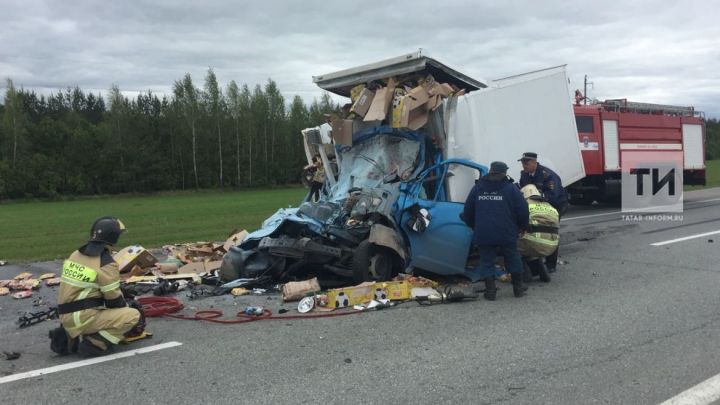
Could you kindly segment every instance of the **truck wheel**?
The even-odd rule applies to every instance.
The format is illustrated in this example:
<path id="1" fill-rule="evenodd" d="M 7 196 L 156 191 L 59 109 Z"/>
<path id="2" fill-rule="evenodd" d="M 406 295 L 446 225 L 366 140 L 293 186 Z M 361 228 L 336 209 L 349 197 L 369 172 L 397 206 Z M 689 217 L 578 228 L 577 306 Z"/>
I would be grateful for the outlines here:
<path id="1" fill-rule="evenodd" d="M 583 194 L 582 197 L 574 197 L 570 199 L 570 204 L 574 205 L 583 206 L 587 206 L 592 204 L 595 200 L 595 195 L 593 194 Z"/>
<path id="2" fill-rule="evenodd" d="M 367 281 L 387 281 L 392 277 L 393 263 L 392 253 L 387 249 L 370 243 L 366 240 L 359 244 L 354 253 L 352 265 L 353 281 L 357 283 L 361 283 Z"/>

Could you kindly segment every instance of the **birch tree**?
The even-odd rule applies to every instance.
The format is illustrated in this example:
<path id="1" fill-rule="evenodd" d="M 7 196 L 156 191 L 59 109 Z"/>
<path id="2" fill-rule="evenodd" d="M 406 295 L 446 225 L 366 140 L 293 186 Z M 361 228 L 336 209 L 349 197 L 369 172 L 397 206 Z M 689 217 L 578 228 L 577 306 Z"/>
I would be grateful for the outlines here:
<path id="1" fill-rule="evenodd" d="M 195 187 L 199 189 L 199 183 L 197 165 L 197 143 L 196 124 L 198 117 L 198 108 L 199 90 L 195 88 L 189 73 L 186 73 L 182 81 L 176 81 L 174 85 L 174 95 L 181 108 L 182 113 L 191 132 L 192 146 L 192 154 L 193 170 L 195 183 Z"/>

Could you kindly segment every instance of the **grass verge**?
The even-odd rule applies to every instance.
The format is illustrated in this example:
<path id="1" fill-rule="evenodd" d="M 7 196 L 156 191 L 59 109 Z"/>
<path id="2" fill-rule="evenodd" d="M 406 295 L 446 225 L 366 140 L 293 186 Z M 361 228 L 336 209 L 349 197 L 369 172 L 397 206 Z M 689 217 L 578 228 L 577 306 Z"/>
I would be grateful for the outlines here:
<path id="1" fill-rule="evenodd" d="M 279 208 L 298 205 L 308 191 L 302 187 L 289 188 L 241 191 L 235 192 L 183 192 L 146 196 L 108 196 L 99 198 L 54 202 L 13 202 L 0 204 L 0 259 L 14 262 L 48 260 L 66 257 L 87 240 L 91 223 L 98 217 L 108 215 L 120 218 L 129 230 L 120 239 L 119 248 L 136 243 L 151 249 L 168 244 L 201 241 L 224 240 L 231 231 L 237 228 L 251 231 L 260 227 L 262 221 Z"/>

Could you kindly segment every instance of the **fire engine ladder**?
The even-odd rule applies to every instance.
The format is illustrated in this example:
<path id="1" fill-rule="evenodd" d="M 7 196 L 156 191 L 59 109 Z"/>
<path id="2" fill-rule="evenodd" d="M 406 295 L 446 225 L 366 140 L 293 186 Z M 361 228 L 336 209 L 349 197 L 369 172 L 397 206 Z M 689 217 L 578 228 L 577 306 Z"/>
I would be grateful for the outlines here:
<path id="1" fill-rule="evenodd" d="M 687 116 L 694 116 L 696 112 L 693 107 L 675 106 L 658 104 L 635 102 L 631 102 L 624 99 L 617 99 L 613 100 L 607 100 L 601 103 L 607 109 L 617 111 L 622 110 L 641 113 L 661 113 L 670 115 Z"/>

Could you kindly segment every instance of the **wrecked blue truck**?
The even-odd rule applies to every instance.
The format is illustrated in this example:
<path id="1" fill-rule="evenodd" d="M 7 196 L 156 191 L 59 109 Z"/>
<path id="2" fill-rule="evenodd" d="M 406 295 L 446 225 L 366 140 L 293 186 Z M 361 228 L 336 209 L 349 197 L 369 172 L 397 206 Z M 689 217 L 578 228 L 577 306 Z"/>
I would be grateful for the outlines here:
<path id="1" fill-rule="evenodd" d="M 444 276 L 461 276 L 476 282 L 478 278 L 472 263 L 477 258 L 470 252 L 472 232 L 460 219 L 465 199 L 477 179 L 486 173 L 486 167 L 474 162 L 505 161 L 511 165 L 511 172 L 519 173 L 521 169 L 517 157 L 527 150 L 534 150 L 569 184 L 585 176 L 564 65 L 488 82 L 475 80 L 418 51 L 379 62 L 312 77 L 320 88 L 351 100 L 329 123 L 302 131 L 308 164 L 318 154 L 329 174 L 318 202 L 306 201 L 296 208 L 281 209 L 225 255 L 220 273 L 222 279 L 228 281 L 246 278 L 268 277 L 279 282 L 316 276 L 320 279 L 342 283 L 389 279 L 397 272 L 427 273 Z"/>
<path id="2" fill-rule="evenodd" d="M 354 137 L 352 146 L 335 146 L 339 169 L 337 181 L 332 186 L 326 185 L 318 202 L 305 201 L 297 208 L 281 209 L 265 221 L 260 229 L 251 233 L 225 255 L 220 273 L 224 280 L 270 276 L 273 280 L 284 281 L 316 276 L 327 284 L 332 280 L 341 284 L 389 280 L 400 271 L 411 272 L 423 271 L 446 276 L 465 276 L 473 281 L 478 280 L 473 268 L 467 264 L 473 232 L 460 220 L 464 199 L 453 201 L 448 192 L 448 181 L 457 170 L 472 171 L 476 179 L 488 172 L 485 166 L 464 159 L 432 160 L 426 165 L 428 155 L 432 156 L 432 145 L 421 132 L 380 127 Z"/>

